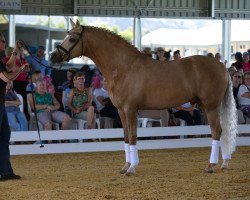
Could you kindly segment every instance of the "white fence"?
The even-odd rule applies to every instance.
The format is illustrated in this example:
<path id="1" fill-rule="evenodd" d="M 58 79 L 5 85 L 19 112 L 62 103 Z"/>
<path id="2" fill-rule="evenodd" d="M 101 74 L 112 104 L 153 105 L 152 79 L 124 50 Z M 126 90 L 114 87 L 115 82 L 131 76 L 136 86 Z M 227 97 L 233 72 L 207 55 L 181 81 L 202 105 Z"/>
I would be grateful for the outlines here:
<path id="1" fill-rule="evenodd" d="M 19 132 L 12 132 L 11 137 L 11 142 L 19 143 L 25 141 L 30 141 L 31 144 L 14 144 L 10 145 L 10 151 L 11 155 L 40 154 L 61 153 L 84 152 L 118 151 L 123 150 L 123 133 L 122 129 L 94 129 L 90 130 L 69 130 L 65 131 L 61 130 L 57 131 L 41 131 L 41 139 L 44 140 L 82 140 L 87 142 L 74 143 L 64 143 L 44 144 L 44 148 L 40 148 L 40 144 L 32 144 L 38 140 L 38 135 L 37 131 Z M 210 130 L 209 126 L 181 126 L 176 127 L 165 127 L 143 128 L 138 128 L 138 149 L 157 149 L 178 148 L 201 147 L 206 147 L 211 146 L 211 138 L 203 136 L 210 134 Z M 250 146 L 250 125 L 238 125 L 239 135 L 237 138 L 237 146 Z M 98 139 L 94 142 L 91 141 L 87 143 L 88 139 Z M 194 135 L 197 137 L 186 138 L 187 135 Z M 173 139 L 175 138 L 181 138 L 179 139 Z"/>

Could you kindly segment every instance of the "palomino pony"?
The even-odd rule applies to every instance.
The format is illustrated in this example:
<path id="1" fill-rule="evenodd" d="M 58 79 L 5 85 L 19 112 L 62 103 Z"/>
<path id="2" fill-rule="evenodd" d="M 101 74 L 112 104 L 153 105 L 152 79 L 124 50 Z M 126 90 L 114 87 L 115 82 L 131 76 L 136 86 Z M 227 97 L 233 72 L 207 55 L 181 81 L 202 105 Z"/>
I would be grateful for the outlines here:
<path id="1" fill-rule="evenodd" d="M 106 79 L 109 94 L 113 104 L 117 107 L 122 123 L 124 131 L 125 151 L 125 158 L 126 162 L 121 171 L 122 174 L 131 175 L 135 173 L 135 169 L 138 165 L 139 161 L 137 146 L 137 111 L 149 109 L 160 110 L 175 107 L 190 101 L 197 103 L 205 112 L 211 128 L 212 140 L 212 147 L 209 166 L 206 168 L 206 172 L 213 172 L 214 166 L 218 163 L 219 147 L 221 146 L 223 162 L 221 169 L 226 169 L 228 165 L 232 153 L 235 149 L 235 143 L 237 131 L 237 123 L 236 109 L 232 91 L 232 84 L 227 71 L 223 64 L 212 58 L 204 56 L 193 56 L 175 61 L 165 62 L 155 60 L 140 52 L 133 46 L 117 35 L 109 31 L 99 28 L 80 25 L 79 20 L 75 23 L 71 20 L 72 30 L 69 31 L 61 45 L 58 45 L 56 50 L 52 53 L 51 58 L 52 63 L 59 63 L 77 57 L 84 55 L 92 59 L 98 67 Z"/>

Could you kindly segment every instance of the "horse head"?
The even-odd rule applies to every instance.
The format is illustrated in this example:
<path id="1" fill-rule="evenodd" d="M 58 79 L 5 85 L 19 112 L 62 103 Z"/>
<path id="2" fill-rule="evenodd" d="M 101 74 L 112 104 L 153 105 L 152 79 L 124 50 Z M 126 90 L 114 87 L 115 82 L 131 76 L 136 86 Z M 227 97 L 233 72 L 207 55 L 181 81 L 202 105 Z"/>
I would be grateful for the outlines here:
<path id="1" fill-rule="evenodd" d="M 72 28 L 68 33 L 61 44 L 59 45 L 57 45 L 56 49 L 53 51 L 50 58 L 52 63 L 60 63 L 64 61 L 68 61 L 73 58 L 81 56 L 83 51 L 83 40 L 82 42 L 83 30 L 84 30 L 79 21 L 77 20 L 75 24 L 70 18 L 70 20 Z M 81 51 L 78 50 L 80 49 Z"/>

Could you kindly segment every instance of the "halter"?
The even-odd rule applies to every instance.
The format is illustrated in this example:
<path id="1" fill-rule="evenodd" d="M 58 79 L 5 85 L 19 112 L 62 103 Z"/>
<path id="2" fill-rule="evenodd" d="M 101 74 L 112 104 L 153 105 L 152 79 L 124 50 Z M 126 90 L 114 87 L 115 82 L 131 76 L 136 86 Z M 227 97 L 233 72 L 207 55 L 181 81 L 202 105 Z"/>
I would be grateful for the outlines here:
<path id="1" fill-rule="evenodd" d="M 84 29 L 83 25 L 82 28 L 82 30 L 80 34 L 76 34 L 79 36 L 75 43 L 71 46 L 69 50 L 66 49 L 60 45 L 56 45 L 58 46 L 56 47 L 59 53 L 62 60 L 65 61 L 66 59 L 67 63 L 70 59 L 70 54 L 71 52 L 78 43 L 81 39 L 82 40 L 83 33 Z M 70 34 L 68 30 L 69 36 Z M 63 53 L 61 52 L 62 50 L 63 52 Z"/>

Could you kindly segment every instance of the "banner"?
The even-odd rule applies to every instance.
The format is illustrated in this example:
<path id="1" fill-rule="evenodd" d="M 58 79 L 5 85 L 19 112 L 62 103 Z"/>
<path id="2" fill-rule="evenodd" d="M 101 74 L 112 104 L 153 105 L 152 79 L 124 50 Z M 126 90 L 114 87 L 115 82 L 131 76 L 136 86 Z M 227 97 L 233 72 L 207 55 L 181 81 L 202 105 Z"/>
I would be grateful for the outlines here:
<path id="1" fill-rule="evenodd" d="M 21 0 L 0 0 L 0 9 L 8 9 L 21 10 Z"/>

